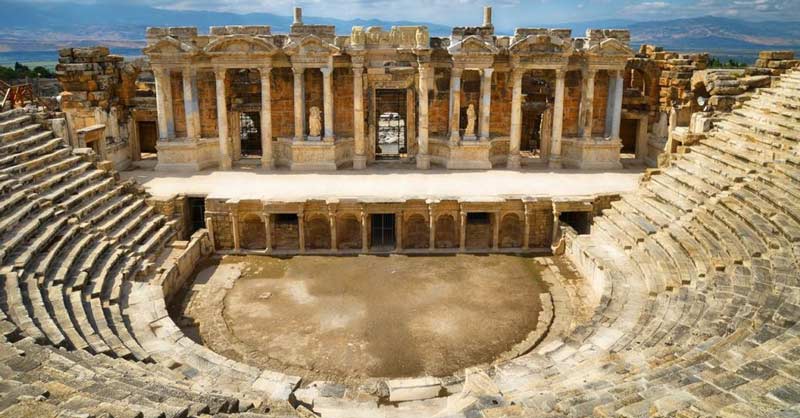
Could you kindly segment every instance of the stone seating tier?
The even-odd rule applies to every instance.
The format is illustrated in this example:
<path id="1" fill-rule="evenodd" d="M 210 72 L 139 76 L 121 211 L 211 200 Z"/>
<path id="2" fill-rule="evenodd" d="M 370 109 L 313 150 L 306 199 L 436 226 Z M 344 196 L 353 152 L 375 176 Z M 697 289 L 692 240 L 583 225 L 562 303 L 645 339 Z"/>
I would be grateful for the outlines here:
<path id="1" fill-rule="evenodd" d="M 596 220 L 589 235 L 566 234 L 575 264 L 599 294 L 588 319 L 552 332 L 528 353 L 485 369 L 471 369 L 457 386 L 441 386 L 447 396 L 388 405 L 373 394 L 325 389 L 324 381 L 296 390 L 298 379 L 242 365 L 189 340 L 170 318 L 152 263 L 162 247 L 174 238 L 174 223 L 154 213 L 134 188 L 78 158 L 39 127 L 33 116 L 15 110 L 0 114 L 0 243 L 2 247 L 0 341 L 0 416 L 71 416 L 90 415 L 183 417 L 208 415 L 249 417 L 308 416 L 310 409 L 323 417 L 409 417 L 590 416 L 771 417 L 800 415 L 800 320 L 800 187 L 799 124 L 800 73 L 789 71 L 774 88 L 760 90 L 749 103 L 727 115 L 697 144 L 681 149 L 662 170 L 653 172 L 639 190 L 614 203 Z M 293 392 L 304 400 L 293 409 L 285 401 Z"/>

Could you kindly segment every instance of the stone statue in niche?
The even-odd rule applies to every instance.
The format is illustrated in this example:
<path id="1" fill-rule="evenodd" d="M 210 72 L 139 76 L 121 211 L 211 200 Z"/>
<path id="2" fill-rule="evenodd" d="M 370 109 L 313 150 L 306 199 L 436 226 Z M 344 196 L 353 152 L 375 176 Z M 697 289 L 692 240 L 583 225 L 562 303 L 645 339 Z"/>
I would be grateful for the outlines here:
<path id="1" fill-rule="evenodd" d="M 352 28 L 351 39 L 351 46 L 355 48 L 363 48 L 366 43 L 366 36 L 363 27 L 356 26 Z"/>
<path id="2" fill-rule="evenodd" d="M 427 29 L 424 27 L 418 27 L 415 34 L 416 42 L 416 47 L 419 49 L 424 49 L 428 48 L 428 38 Z"/>
<path id="3" fill-rule="evenodd" d="M 321 135 L 322 126 L 321 119 L 321 113 L 319 108 L 315 106 L 310 108 L 308 125 L 309 127 L 309 139 L 315 138 L 319 139 Z"/>
<path id="4" fill-rule="evenodd" d="M 476 121 L 476 114 L 475 109 L 473 104 L 469 104 L 467 111 L 467 123 L 466 128 L 464 134 L 464 139 L 475 139 L 476 137 L 475 133 Z"/>

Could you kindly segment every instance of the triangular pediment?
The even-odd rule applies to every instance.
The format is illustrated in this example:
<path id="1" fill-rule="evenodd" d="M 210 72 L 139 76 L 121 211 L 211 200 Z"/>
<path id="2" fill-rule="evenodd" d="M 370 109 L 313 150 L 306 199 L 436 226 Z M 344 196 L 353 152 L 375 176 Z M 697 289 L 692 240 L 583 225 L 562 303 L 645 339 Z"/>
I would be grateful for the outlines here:
<path id="1" fill-rule="evenodd" d="M 498 49 L 493 45 L 480 37 L 475 35 L 471 35 L 466 37 L 462 40 L 450 46 L 447 50 L 452 54 L 494 54 L 498 53 Z"/>
<path id="2" fill-rule="evenodd" d="M 339 52 L 339 48 L 323 40 L 317 36 L 312 34 L 298 39 L 292 39 L 284 48 L 287 55 L 332 55 Z"/>
<path id="3" fill-rule="evenodd" d="M 148 55 L 169 54 L 192 54 L 197 52 L 198 48 L 193 45 L 183 42 L 173 37 L 169 36 L 161 39 L 155 44 L 147 47 L 143 49 L 143 52 Z"/>
<path id="4" fill-rule="evenodd" d="M 226 54 L 271 54 L 277 51 L 277 47 L 270 42 L 264 39 L 247 35 L 230 35 L 217 38 L 208 44 L 203 50 L 211 55 Z"/>
<path id="5" fill-rule="evenodd" d="M 604 40 L 597 44 L 589 48 L 587 52 L 592 55 L 609 56 L 633 56 L 634 54 L 631 48 L 624 43 L 614 38 L 610 38 Z"/>
<path id="6" fill-rule="evenodd" d="M 511 53 L 519 55 L 532 54 L 555 53 L 563 54 L 571 52 L 572 48 L 571 43 L 559 37 L 545 34 L 536 34 L 534 35 L 529 35 L 522 39 L 510 45 L 509 50 Z"/>

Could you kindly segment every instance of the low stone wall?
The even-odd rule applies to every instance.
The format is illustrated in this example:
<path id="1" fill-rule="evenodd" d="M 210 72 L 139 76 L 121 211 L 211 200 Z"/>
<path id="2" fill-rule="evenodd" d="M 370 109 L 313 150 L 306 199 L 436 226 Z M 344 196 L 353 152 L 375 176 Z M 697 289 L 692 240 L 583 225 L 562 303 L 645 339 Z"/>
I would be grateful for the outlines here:
<path id="1" fill-rule="evenodd" d="M 213 247 L 207 230 L 199 230 L 193 234 L 189 241 L 177 241 L 173 242 L 172 247 L 173 251 L 179 251 L 177 255 L 171 254 L 163 266 L 164 270 L 158 277 L 153 284 L 161 286 L 164 297 L 168 305 L 172 303 L 174 299 L 184 287 L 188 281 L 192 279 L 194 270 L 199 261 L 209 256 L 213 251 Z"/>

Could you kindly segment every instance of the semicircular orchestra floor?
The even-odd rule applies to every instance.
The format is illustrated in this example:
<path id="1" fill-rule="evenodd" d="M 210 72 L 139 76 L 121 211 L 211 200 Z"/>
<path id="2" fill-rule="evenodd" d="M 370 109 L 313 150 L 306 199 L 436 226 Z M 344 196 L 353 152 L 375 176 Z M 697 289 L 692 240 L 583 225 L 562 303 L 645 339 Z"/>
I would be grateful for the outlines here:
<path id="1" fill-rule="evenodd" d="M 547 291 L 547 285 L 541 279 L 545 263 L 533 258 L 505 255 L 412 256 L 298 257 L 284 259 L 255 255 L 223 257 L 199 266 L 194 283 L 180 306 L 175 306 L 186 333 L 221 354 L 259 367 L 291 373 L 309 378 L 349 382 L 372 377 L 409 377 L 427 375 L 441 376 L 453 374 L 467 367 L 490 363 L 527 338 L 536 328 L 541 308 L 540 294 Z"/>

